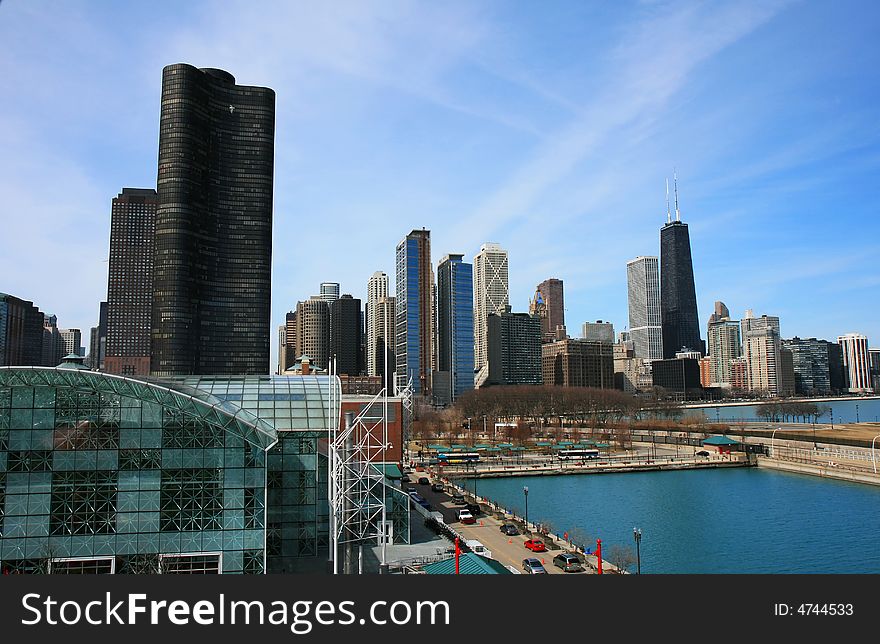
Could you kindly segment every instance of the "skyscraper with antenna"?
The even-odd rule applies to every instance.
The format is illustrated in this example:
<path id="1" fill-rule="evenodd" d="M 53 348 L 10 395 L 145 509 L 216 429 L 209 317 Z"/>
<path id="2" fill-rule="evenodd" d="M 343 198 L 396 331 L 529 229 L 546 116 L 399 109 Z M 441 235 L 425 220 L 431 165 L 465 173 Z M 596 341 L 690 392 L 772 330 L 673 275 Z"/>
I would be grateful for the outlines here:
<path id="1" fill-rule="evenodd" d="M 676 353 L 686 349 L 697 351 L 705 354 L 705 347 L 700 337 L 691 249 L 687 224 L 681 221 L 678 198 L 677 183 L 677 173 L 674 173 L 674 182 L 675 220 L 672 220 L 669 204 L 668 179 L 667 180 L 667 223 L 661 228 L 660 237 L 661 320 L 663 349 L 663 357 L 667 359 L 675 357 Z"/>

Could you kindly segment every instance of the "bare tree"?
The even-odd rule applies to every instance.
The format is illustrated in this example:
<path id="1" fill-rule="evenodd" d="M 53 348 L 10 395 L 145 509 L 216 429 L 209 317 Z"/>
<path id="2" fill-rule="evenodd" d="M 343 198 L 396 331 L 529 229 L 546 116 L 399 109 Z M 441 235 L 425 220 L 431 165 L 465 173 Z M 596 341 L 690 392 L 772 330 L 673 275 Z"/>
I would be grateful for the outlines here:
<path id="1" fill-rule="evenodd" d="M 608 555 L 608 559 L 621 573 L 629 570 L 627 569 L 636 562 L 636 557 L 631 548 L 627 546 L 622 546 L 615 544 L 609 548 Z"/>

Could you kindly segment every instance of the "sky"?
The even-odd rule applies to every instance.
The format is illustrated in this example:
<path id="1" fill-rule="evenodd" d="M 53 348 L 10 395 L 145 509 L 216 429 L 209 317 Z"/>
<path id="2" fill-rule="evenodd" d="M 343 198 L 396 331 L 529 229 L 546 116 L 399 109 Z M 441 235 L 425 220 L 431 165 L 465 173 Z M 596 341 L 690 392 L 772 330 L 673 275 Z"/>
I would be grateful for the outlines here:
<path id="1" fill-rule="evenodd" d="M 433 265 L 452 252 L 471 260 L 484 242 L 499 242 L 509 253 L 510 300 L 514 311 L 526 311 L 537 284 L 550 276 L 564 280 L 567 332 L 579 338 L 583 321 L 611 320 L 617 332 L 627 327 L 626 262 L 639 255 L 659 255 L 659 230 L 666 221 L 666 180 L 677 174 L 681 219 L 689 224 L 702 335 L 716 299 L 725 302 L 736 319 L 747 310 L 780 317 L 782 336 L 829 338 L 858 331 L 880 346 L 880 185 L 880 5 L 870 1 L 667 2 L 663 1 L 433 2 L 426 1 L 152 2 L 5 0 L 0 3 L 0 289 L 57 315 L 61 328 L 81 328 L 85 344 L 106 293 L 111 199 L 125 187 L 156 187 L 161 68 L 179 62 L 228 70 L 240 84 L 272 87 L 276 94 L 272 309 L 272 366 L 277 354 L 275 330 L 295 303 L 319 292 L 320 281 L 340 282 L 342 292 L 365 299 L 367 280 L 378 269 L 389 274 L 393 291 L 395 246 L 412 228 L 431 229 Z"/>

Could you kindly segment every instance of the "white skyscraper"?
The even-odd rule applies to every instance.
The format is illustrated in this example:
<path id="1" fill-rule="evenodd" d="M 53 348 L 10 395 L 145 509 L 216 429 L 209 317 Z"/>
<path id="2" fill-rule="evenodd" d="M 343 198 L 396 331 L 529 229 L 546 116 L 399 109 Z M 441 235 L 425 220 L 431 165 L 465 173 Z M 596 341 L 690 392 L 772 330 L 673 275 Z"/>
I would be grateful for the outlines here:
<path id="1" fill-rule="evenodd" d="M 499 245 L 494 243 L 486 243 L 481 246 L 480 251 L 474 258 L 473 268 L 474 310 L 474 368 L 477 372 L 486 365 L 488 350 L 488 339 L 487 322 L 489 314 L 498 314 L 506 310 L 509 304 L 508 253 Z"/>
<path id="2" fill-rule="evenodd" d="M 340 293 L 340 284 L 332 282 L 322 282 L 320 285 L 320 298 L 329 304 L 333 301 L 339 299 Z"/>
<path id="3" fill-rule="evenodd" d="M 873 393 L 870 368 L 868 340 L 866 336 L 856 333 L 849 333 L 838 337 L 838 343 L 841 348 L 845 374 L 847 375 L 849 391 L 855 393 Z"/>
<path id="4" fill-rule="evenodd" d="M 641 256 L 627 262 L 627 273 L 630 337 L 634 344 L 635 356 L 649 360 L 658 360 L 663 358 L 663 350 L 661 326 L 661 309 L 658 258 L 653 256 Z"/>
<path id="5" fill-rule="evenodd" d="M 388 297 L 388 277 L 386 273 L 377 270 L 368 281 L 368 289 L 366 307 L 366 315 L 365 346 L 367 375 L 375 376 L 380 374 L 382 366 L 377 361 L 381 357 L 377 352 L 377 341 L 382 335 L 382 329 L 379 325 L 378 305 L 381 300 Z"/>

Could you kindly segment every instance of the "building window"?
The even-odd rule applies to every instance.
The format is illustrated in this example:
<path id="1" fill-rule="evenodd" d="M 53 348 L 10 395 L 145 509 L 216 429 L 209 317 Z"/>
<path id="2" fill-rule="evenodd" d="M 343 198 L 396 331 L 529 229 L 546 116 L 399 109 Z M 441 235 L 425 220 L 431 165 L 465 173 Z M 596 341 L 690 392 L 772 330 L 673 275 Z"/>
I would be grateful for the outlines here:
<path id="1" fill-rule="evenodd" d="M 50 574 L 115 574 L 115 558 L 76 558 L 54 559 L 50 561 Z"/>
<path id="2" fill-rule="evenodd" d="M 51 499 L 50 529 L 51 535 L 82 535 L 115 534 L 117 485 L 114 475 L 104 472 L 72 472 L 54 472 Z"/>
<path id="3" fill-rule="evenodd" d="M 163 574 L 220 574 L 221 570 L 221 557 L 220 553 L 215 553 L 211 554 L 191 554 L 169 555 L 160 555 L 160 572 Z"/>
<path id="4" fill-rule="evenodd" d="M 162 471 L 162 477 L 160 503 L 160 530 L 164 532 L 175 531 L 191 531 L 218 530 L 222 528 L 222 471 L 218 469 L 181 469 Z"/>

